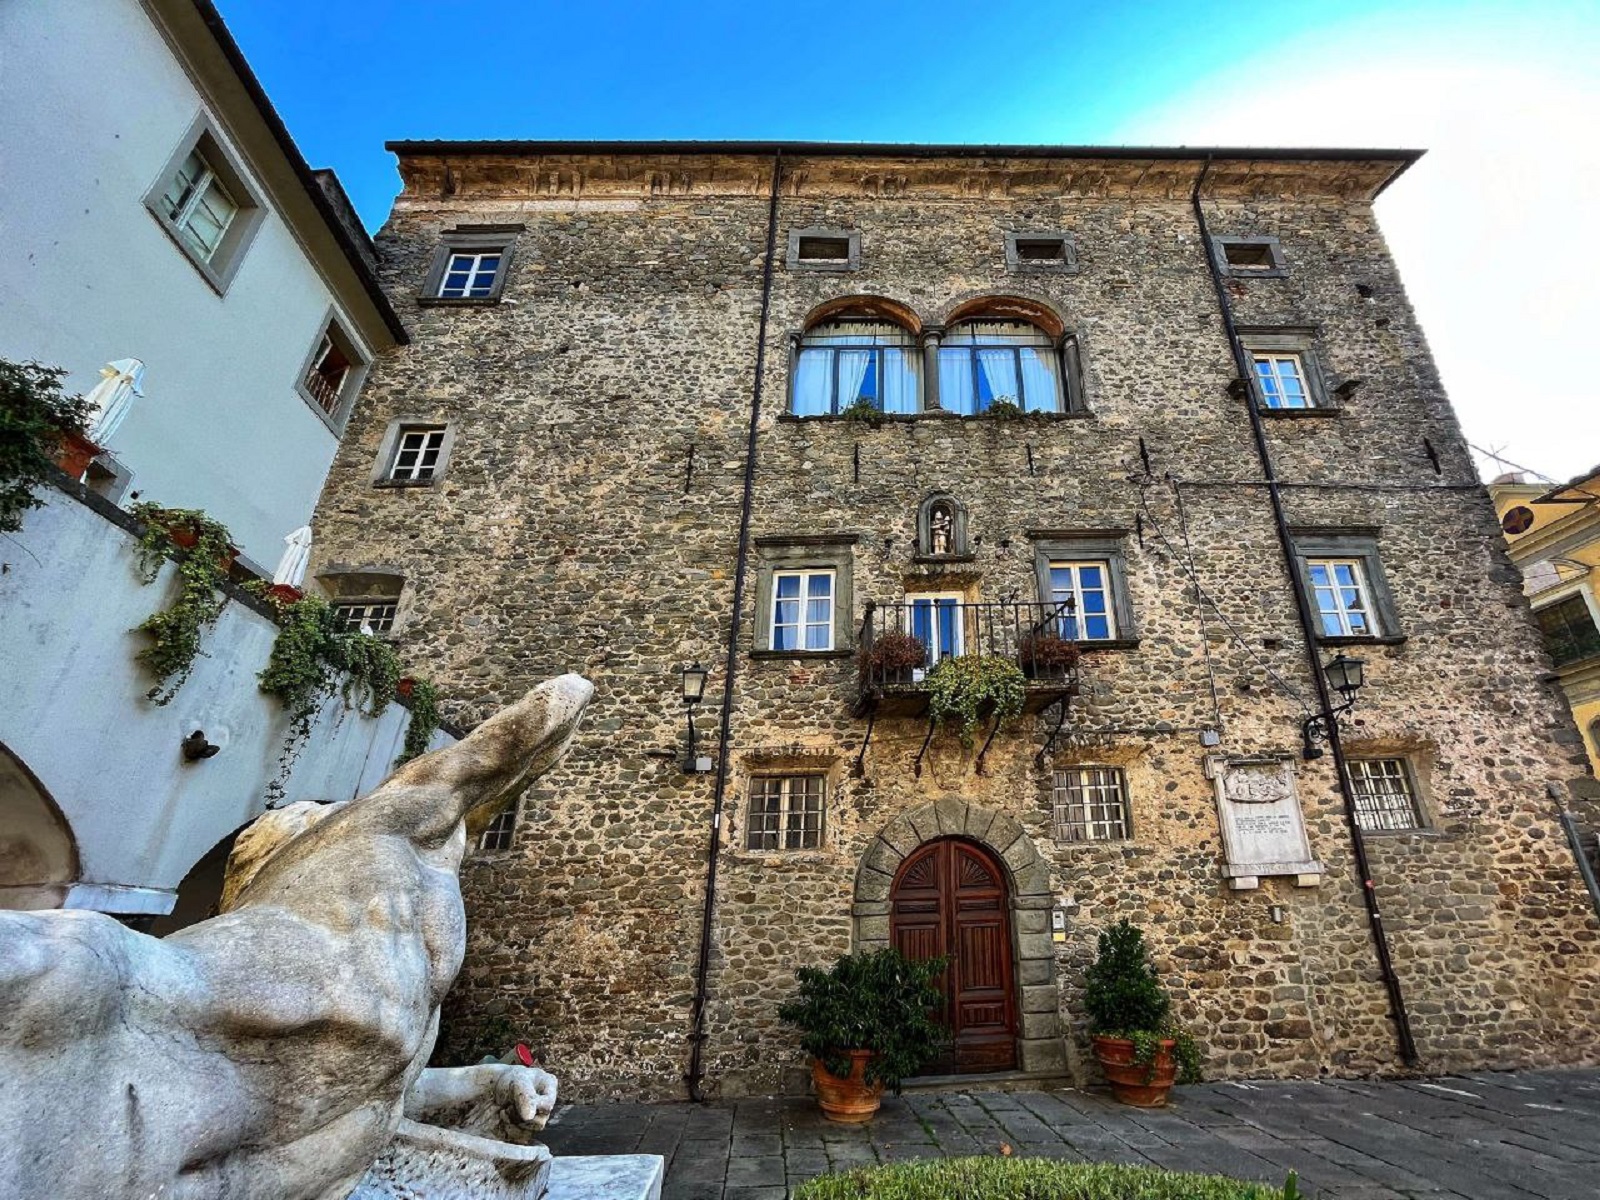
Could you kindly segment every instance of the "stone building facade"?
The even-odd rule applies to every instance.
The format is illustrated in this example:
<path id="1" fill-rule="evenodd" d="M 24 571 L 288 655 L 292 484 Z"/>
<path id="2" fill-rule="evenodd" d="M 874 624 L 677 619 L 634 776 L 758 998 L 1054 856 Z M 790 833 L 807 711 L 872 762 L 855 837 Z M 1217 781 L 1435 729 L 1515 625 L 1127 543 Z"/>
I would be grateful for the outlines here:
<path id="1" fill-rule="evenodd" d="M 1358 654 L 1367 680 L 1339 727 L 1387 943 L 1421 1068 L 1441 1069 L 1587 1060 L 1600 1030 L 1600 926 L 1560 826 L 1584 752 L 1557 693 L 1485 496 L 1373 215 L 1372 200 L 1414 157 L 1404 153 L 1141 152 L 1011 148 L 399 143 L 404 188 L 378 241 L 383 278 L 415 341 L 376 363 L 318 511 L 314 572 L 401 579 L 395 635 L 443 688 L 452 717 L 469 724 L 555 671 L 582 670 L 599 691 L 577 745 L 464 870 L 472 940 L 447 1020 L 447 1041 L 526 1037 L 574 1095 L 679 1096 L 697 1067 L 705 1095 L 796 1088 L 803 1058 L 775 1014 L 799 967 L 879 944 L 938 944 L 964 956 L 957 1069 L 1084 1077 L 1081 977 L 1099 930 L 1123 915 L 1139 923 L 1213 1074 L 1298 1076 L 1404 1070 L 1333 754 L 1302 758 L 1304 720 L 1323 710 L 1295 594 L 1310 598 L 1319 659 Z M 859 664 L 861 642 L 904 627 L 931 648 L 1015 661 L 1028 635 L 1058 630 L 1081 638 L 1075 695 L 1050 676 L 1026 683 L 1029 712 L 965 743 L 948 724 L 929 735 L 926 670 L 875 676 Z M 695 660 L 712 668 L 705 703 L 690 711 L 711 773 L 687 772 L 679 669 Z M 1253 430 L 1252 404 L 1274 467 L 1300 583 L 1291 575 Z M 1233 356 L 1218 287 L 1245 355 Z M 1315 584 L 1354 571 L 1353 589 Z"/>

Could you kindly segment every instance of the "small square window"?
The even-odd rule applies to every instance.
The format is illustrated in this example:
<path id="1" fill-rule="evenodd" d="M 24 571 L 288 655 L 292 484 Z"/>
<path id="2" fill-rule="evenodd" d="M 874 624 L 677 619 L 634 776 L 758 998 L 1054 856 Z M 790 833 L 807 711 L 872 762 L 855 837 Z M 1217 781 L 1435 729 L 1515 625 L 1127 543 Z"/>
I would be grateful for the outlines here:
<path id="1" fill-rule="evenodd" d="M 495 285 L 501 267 L 503 256 L 499 250 L 486 253 L 454 252 L 449 255 L 437 294 L 441 299 L 488 299 L 496 293 Z"/>
<path id="2" fill-rule="evenodd" d="M 1363 562 L 1359 559 L 1312 559 L 1307 560 L 1308 573 L 1323 635 L 1330 637 L 1350 637 L 1377 636 L 1380 632 L 1372 610 L 1371 594 Z"/>
<path id="3" fill-rule="evenodd" d="M 377 635 L 389 632 L 393 629 L 397 610 L 397 602 L 392 600 L 371 601 L 342 601 L 333 606 L 335 615 L 347 631 L 373 635 Z"/>
<path id="4" fill-rule="evenodd" d="M 846 272 L 859 269 L 861 261 L 861 234 L 857 230 L 822 227 L 811 227 L 803 229 L 791 229 L 788 233 L 786 256 L 786 267 L 791 270 L 833 272 Z"/>
<path id="5" fill-rule="evenodd" d="M 772 582 L 771 650 L 788 652 L 831 651 L 834 647 L 835 570 L 774 571 Z"/>
<path id="6" fill-rule="evenodd" d="M 1277 237 L 1216 237 L 1214 241 L 1221 267 L 1227 274 L 1242 277 L 1281 277 L 1288 274 Z"/>
<path id="7" fill-rule="evenodd" d="M 401 428 L 387 479 L 398 482 L 415 482 L 432 481 L 438 469 L 447 431 L 446 426 L 416 427 Z"/>
<path id="8" fill-rule="evenodd" d="M 519 805 L 514 803 L 496 816 L 478 837 L 477 848 L 481 851 L 500 851 L 509 850 L 513 844 Z"/>
<path id="9" fill-rule="evenodd" d="M 187 155 L 164 190 L 162 198 L 162 210 L 191 251 L 203 261 L 210 262 L 217 252 L 227 230 L 239 213 L 240 207 L 206 156 L 197 148 Z"/>
<path id="10" fill-rule="evenodd" d="M 815 849 L 821 846 L 824 812 L 825 778 L 821 775 L 755 777 L 751 780 L 746 845 L 749 850 L 794 850 Z"/>
<path id="11" fill-rule="evenodd" d="M 1107 767 L 1075 767 L 1054 771 L 1052 800 L 1054 837 L 1062 842 L 1115 841 L 1129 839 L 1131 826 L 1121 771 Z"/>
<path id="12" fill-rule="evenodd" d="M 297 382 L 302 395 L 336 432 L 340 430 L 365 373 L 366 361 L 337 319 L 330 315 L 325 321 L 316 345 L 305 365 Z"/>
<path id="13" fill-rule="evenodd" d="M 1270 269 L 1275 265 L 1270 246 L 1264 243 L 1244 242 L 1226 245 L 1224 249 L 1225 258 L 1230 266 L 1237 269 L 1260 270 Z"/>
<path id="14" fill-rule="evenodd" d="M 1403 759 L 1354 759 L 1347 762 L 1347 776 L 1355 802 L 1357 825 L 1365 831 L 1410 830 L 1423 827 L 1408 765 Z"/>
<path id="15" fill-rule="evenodd" d="M 1277 352 L 1259 351 L 1252 354 L 1262 406 L 1271 409 L 1306 409 L 1314 406 L 1307 380 L 1307 373 L 1302 355 L 1297 352 Z"/>
<path id="16" fill-rule="evenodd" d="M 1075 244 L 1070 234 L 1056 231 L 1007 232 L 1005 239 L 1005 251 L 1008 270 L 1016 271 L 1074 272 L 1077 268 Z"/>
<path id="17" fill-rule="evenodd" d="M 512 265 L 515 243 L 525 227 L 520 224 L 477 225 L 461 225 L 445 231 L 419 293 L 419 303 L 426 304 L 466 305 L 490 305 L 498 302 L 504 290 Z"/>
<path id="18" fill-rule="evenodd" d="M 145 206 L 213 289 L 224 294 L 266 212 L 256 191 L 204 114 L 196 119 L 144 197 Z"/>
<path id="19" fill-rule="evenodd" d="M 813 236 L 800 238 L 798 244 L 798 257 L 803 261 L 820 261 L 834 263 L 847 262 L 850 256 L 850 243 L 848 237 L 831 237 Z"/>
<path id="20" fill-rule="evenodd" d="M 1018 258 L 1025 261 L 1038 261 L 1057 262 L 1064 261 L 1066 257 L 1066 247 L 1063 239 L 1019 238 L 1016 243 Z"/>

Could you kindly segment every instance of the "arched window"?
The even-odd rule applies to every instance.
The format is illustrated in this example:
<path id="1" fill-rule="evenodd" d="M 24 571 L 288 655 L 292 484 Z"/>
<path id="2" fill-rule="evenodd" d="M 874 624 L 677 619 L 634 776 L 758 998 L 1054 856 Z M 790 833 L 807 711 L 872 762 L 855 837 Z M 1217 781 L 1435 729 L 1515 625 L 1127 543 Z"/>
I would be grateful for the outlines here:
<path id="1" fill-rule="evenodd" d="M 964 415 L 979 415 L 997 401 L 1006 401 L 1028 412 L 1063 412 L 1064 397 L 1060 354 L 1050 334 L 1030 323 L 979 318 L 954 324 L 943 336 L 939 353 L 939 402 L 943 409 Z"/>
<path id="2" fill-rule="evenodd" d="M 893 414 L 917 413 L 921 405 L 921 356 L 912 333 L 891 322 L 847 318 L 817 324 L 801 338 L 795 364 L 791 411 L 798 416 L 834 415 L 861 401 L 878 411 Z"/>

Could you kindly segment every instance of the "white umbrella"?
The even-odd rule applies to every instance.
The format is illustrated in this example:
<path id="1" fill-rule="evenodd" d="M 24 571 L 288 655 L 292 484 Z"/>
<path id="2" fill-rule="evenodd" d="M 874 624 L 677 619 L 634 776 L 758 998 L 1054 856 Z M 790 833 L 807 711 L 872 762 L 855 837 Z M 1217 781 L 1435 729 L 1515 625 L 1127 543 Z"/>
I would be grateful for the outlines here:
<path id="1" fill-rule="evenodd" d="M 101 446 L 106 444 L 125 418 L 135 397 L 143 395 L 142 384 L 145 367 L 141 360 L 131 358 L 109 362 L 100 372 L 101 380 L 86 397 L 91 407 L 90 440 Z"/>
<path id="2" fill-rule="evenodd" d="M 299 588 L 302 582 L 308 565 L 312 540 L 312 532 L 310 526 L 302 526 L 285 537 L 286 549 L 273 576 L 273 584 Z"/>

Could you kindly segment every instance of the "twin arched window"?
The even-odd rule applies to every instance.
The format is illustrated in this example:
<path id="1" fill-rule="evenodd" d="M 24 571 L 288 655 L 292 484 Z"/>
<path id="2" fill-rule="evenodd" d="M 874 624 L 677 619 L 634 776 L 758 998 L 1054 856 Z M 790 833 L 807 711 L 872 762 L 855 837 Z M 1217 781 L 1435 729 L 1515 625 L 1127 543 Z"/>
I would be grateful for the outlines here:
<path id="1" fill-rule="evenodd" d="M 795 362 L 791 411 L 798 416 L 835 415 L 860 404 L 882 413 L 907 415 L 936 408 L 962 415 L 979 415 L 998 402 L 1007 402 L 1026 412 L 1063 412 L 1070 392 L 1064 386 L 1062 349 L 1047 332 L 1027 322 L 986 319 L 965 320 L 949 327 L 938 344 L 936 403 L 924 395 L 923 351 L 914 335 L 894 322 L 860 318 L 840 318 L 815 325 L 801 338 Z"/>

